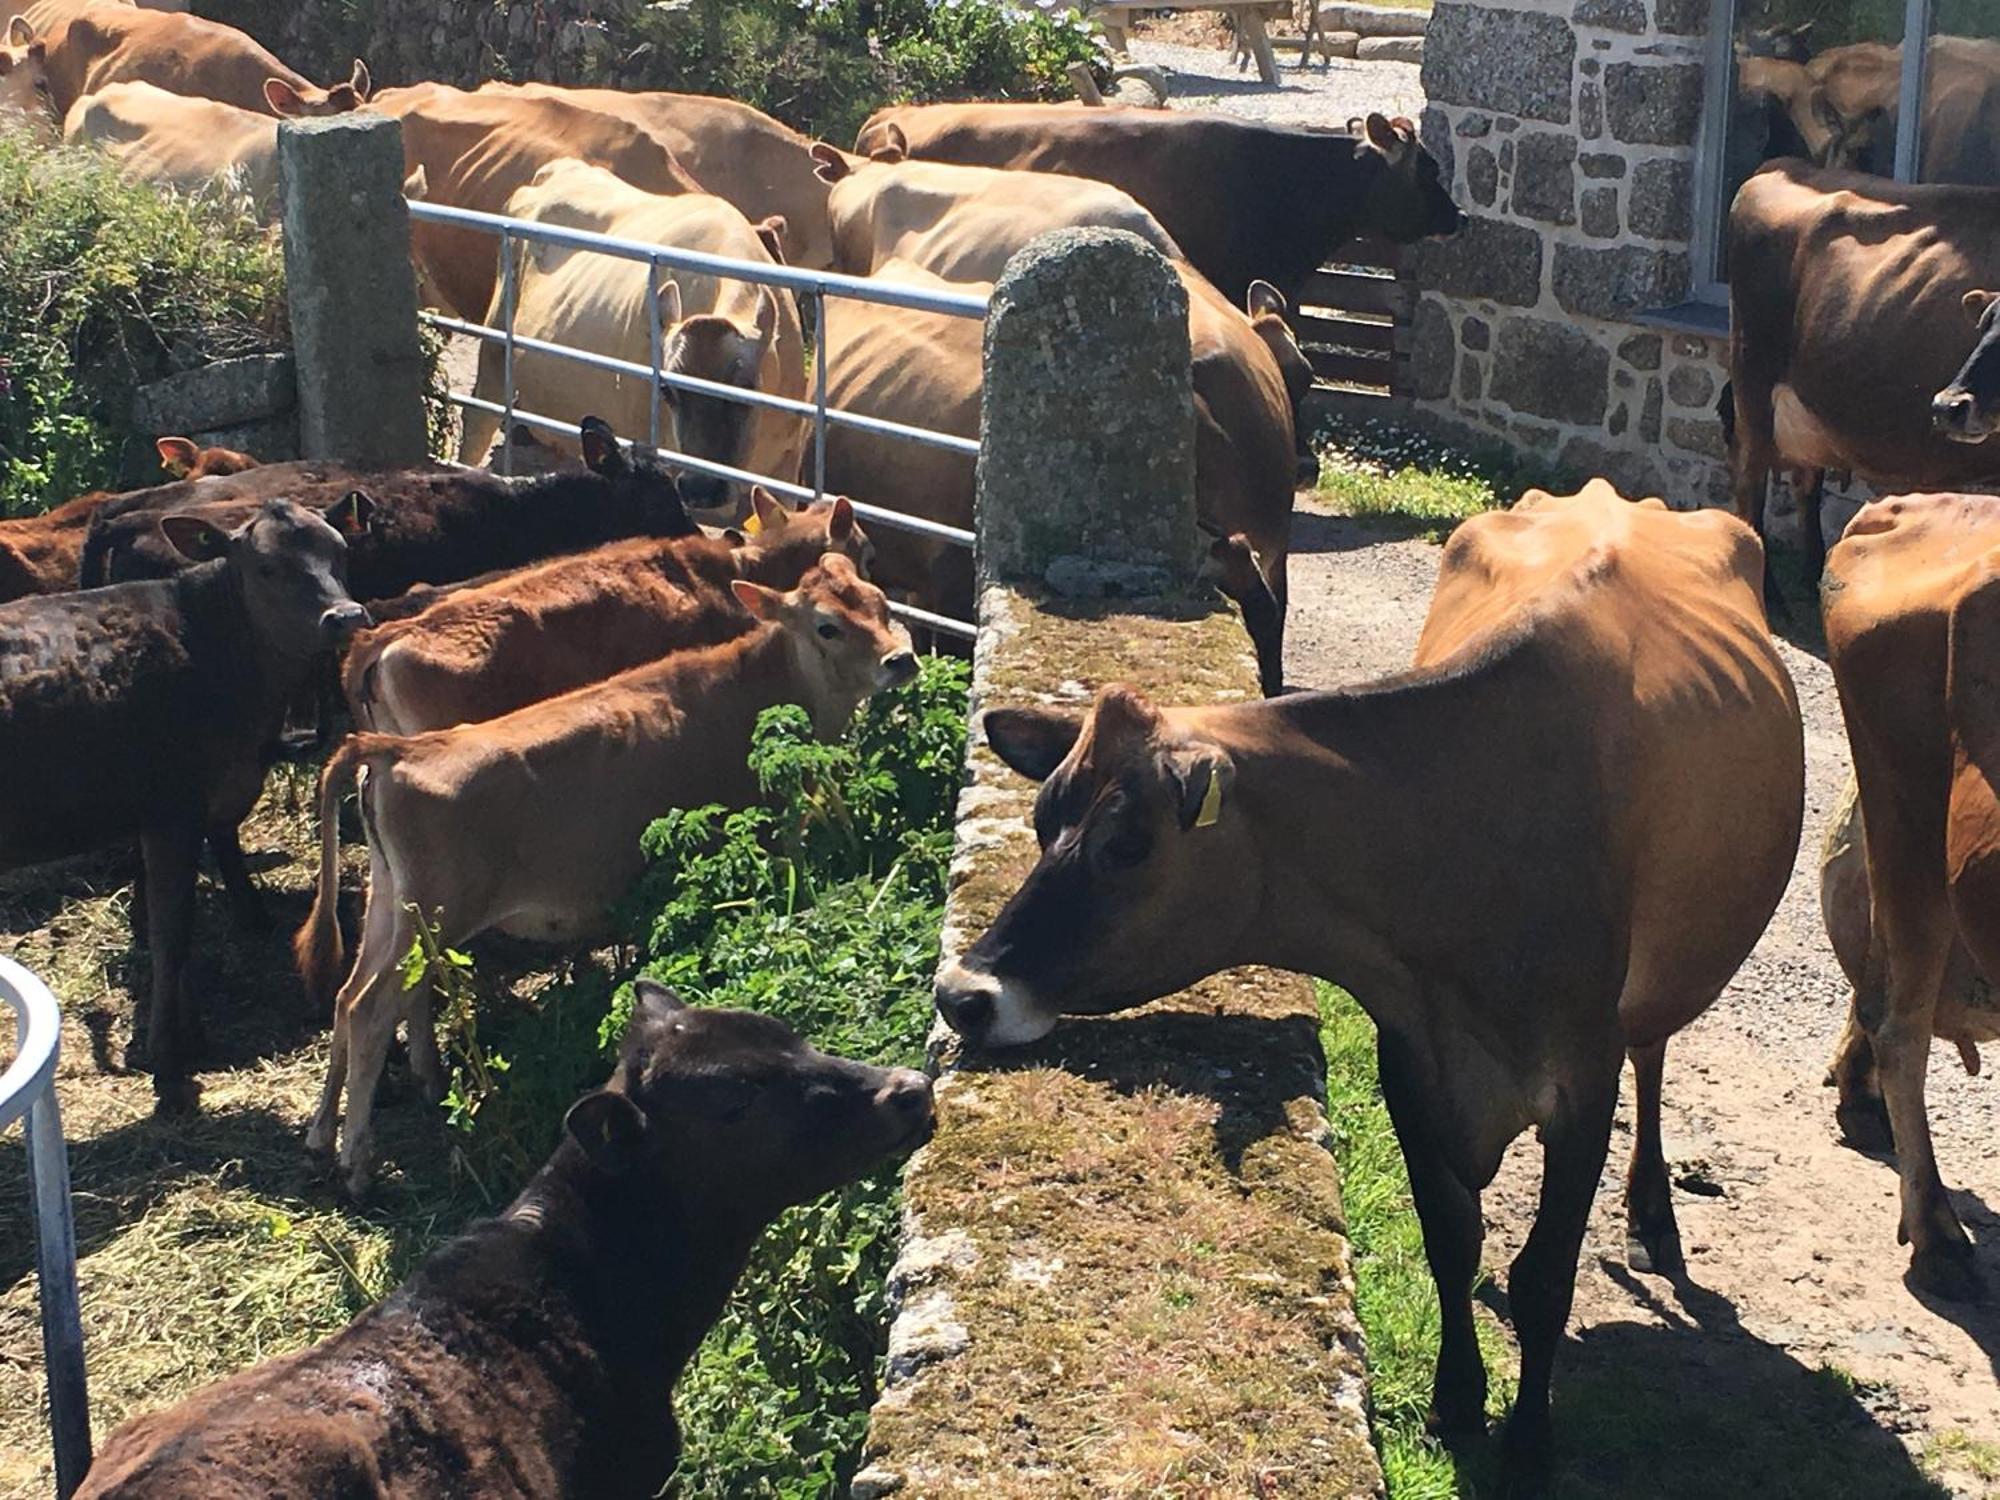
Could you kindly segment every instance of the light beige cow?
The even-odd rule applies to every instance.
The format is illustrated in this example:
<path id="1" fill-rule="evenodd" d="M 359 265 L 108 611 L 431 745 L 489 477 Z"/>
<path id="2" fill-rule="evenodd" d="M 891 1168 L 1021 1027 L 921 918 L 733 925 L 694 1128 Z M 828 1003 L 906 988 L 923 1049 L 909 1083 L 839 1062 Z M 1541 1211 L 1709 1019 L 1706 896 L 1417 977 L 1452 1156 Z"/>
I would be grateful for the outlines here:
<path id="1" fill-rule="evenodd" d="M 640 262 L 524 242 L 516 251 L 517 300 L 514 325 L 516 333 L 646 365 L 652 359 L 651 309 L 658 307 L 665 370 L 797 400 L 806 395 L 803 347 L 796 307 L 790 295 L 767 287 L 691 271 L 653 270 Z M 631 186 L 607 170 L 571 159 L 550 163 L 508 201 L 510 216 L 663 246 L 775 265 L 771 225 L 754 226 L 727 201 L 709 194 L 655 195 Z M 670 389 L 663 392 L 661 446 L 785 481 L 796 479 L 808 429 L 803 417 L 747 406 L 723 397 Z M 647 379 L 596 370 L 559 357 L 516 350 L 514 365 L 518 406 L 573 423 L 590 412 L 635 435 L 648 431 L 650 398 Z M 733 521 L 748 507 L 748 489 L 705 476 L 685 474 L 680 481 L 686 503 L 701 510 L 726 507 Z M 497 403 L 504 398 L 504 347 L 490 340 L 482 347 L 476 395 Z M 476 463 L 491 445 L 499 420 L 492 414 L 469 413 L 459 458 Z M 501 311 L 498 289 L 487 322 L 497 327 Z"/>
<path id="2" fill-rule="evenodd" d="M 190 192 L 220 182 L 241 187 L 267 222 L 275 215 L 277 196 L 277 118 L 215 101 L 176 94 L 143 81 L 116 83 L 78 100 L 63 124 L 66 143 L 94 145 L 113 158 L 130 177 Z"/>

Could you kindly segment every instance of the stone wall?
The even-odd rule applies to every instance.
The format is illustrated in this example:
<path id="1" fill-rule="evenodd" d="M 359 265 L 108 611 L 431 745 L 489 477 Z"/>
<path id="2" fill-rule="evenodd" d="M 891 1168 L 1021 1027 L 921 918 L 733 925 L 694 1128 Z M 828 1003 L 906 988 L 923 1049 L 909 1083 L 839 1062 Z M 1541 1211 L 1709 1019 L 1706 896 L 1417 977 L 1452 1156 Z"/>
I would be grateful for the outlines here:
<path id="1" fill-rule="evenodd" d="M 1412 271 L 1423 291 L 1411 332 L 1410 384 L 1420 412 L 1442 423 L 1498 436 L 1586 473 L 1605 473 L 1630 492 L 1662 494 L 1677 504 L 1723 503 L 1727 492 L 1716 402 L 1726 367 L 1726 339 L 1641 326 L 1632 317 L 1683 301 L 1690 288 L 1695 146 L 1702 108 L 1706 6 L 1699 0 L 1526 0 L 1504 3 L 1438 3 L 1427 36 L 1423 133 L 1471 218 L 1464 235 L 1417 252 Z"/>

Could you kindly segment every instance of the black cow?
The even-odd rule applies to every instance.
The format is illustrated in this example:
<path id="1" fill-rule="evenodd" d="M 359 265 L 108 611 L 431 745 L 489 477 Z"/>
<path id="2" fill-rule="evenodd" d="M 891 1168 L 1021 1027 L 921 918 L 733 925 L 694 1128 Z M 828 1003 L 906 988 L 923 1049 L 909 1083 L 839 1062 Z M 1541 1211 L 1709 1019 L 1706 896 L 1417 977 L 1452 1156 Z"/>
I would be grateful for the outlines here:
<path id="1" fill-rule="evenodd" d="M 406 1495 L 647 1497 L 659 1493 L 675 1469 L 681 1442 L 670 1404 L 674 1384 L 742 1272 L 756 1238 L 784 1207 L 827 1193 L 928 1138 L 933 1119 L 930 1083 L 921 1073 L 868 1066 L 814 1051 L 777 1019 L 742 1011 L 689 1009 L 665 988 L 644 980 L 612 1080 L 570 1108 L 563 1143 L 510 1207 L 438 1249 L 401 1288 L 326 1342 L 246 1371 L 114 1432 L 79 1493 L 79 1500 L 250 1499 L 285 1493 L 358 1499 Z"/>
<path id="2" fill-rule="evenodd" d="M 1981 288 L 1965 292 L 1961 304 L 1976 330 L 1977 341 L 1971 353 L 1949 383 L 1936 393 L 1932 402 L 1932 427 L 1937 434 L 1957 443 L 1982 443 L 2000 431 L 2000 316 L 1994 311 L 2000 304 L 2000 293 Z"/>
<path id="3" fill-rule="evenodd" d="M 1290 127 L 1188 111 L 1096 110 L 1033 104 L 940 104 L 890 107 L 873 115 L 859 133 L 856 150 L 870 156 L 896 126 L 913 157 L 993 167 L 1062 172 L 1109 182 L 1131 194 L 1160 221 L 1193 265 L 1239 307 L 1254 280 L 1270 281 L 1295 305 L 1305 279 L 1347 241 L 1364 235 L 1404 243 L 1456 233 L 1464 219 L 1410 121 L 1370 114 L 1354 134 Z"/>
<path id="4" fill-rule="evenodd" d="M 315 660 L 369 620 L 344 587 L 348 536 L 366 535 L 372 504 L 358 496 L 323 517 L 288 501 L 270 500 L 232 532 L 184 512 L 161 520 L 163 536 L 194 564 L 174 578 L 26 599 L 0 606 L 0 844 L 0 869 L 68 856 L 135 834 L 140 839 L 153 974 L 147 1023 L 156 1093 L 163 1110 L 192 1106 L 196 1092 L 188 1067 L 202 1040 L 198 1011 L 183 1007 L 183 973 L 190 937 L 196 860 L 205 832 L 234 848 L 236 827 L 253 806 L 263 783 L 262 752 Z"/>
<path id="5" fill-rule="evenodd" d="M 566 469 L 519 481 L 484 471 L 431 466 L 325 481 L 292 494 L 301 504 L 326 509 L 357 489 L 376 503 L 373 525 L 350 559 L 350 585 L 356 598 L 372 601 L 391 599 L 417 584 L 443 584 L 632 536 L 673 537 L 695 533 L 672 474 L 649 461 L 628 459 L 607 423 L 587 417 L 582 442 L 587 470 Z M 158 531 L 156 506 L 131 503 L 137 496 L 106 506 L 95 520 L 84 551 L 83 586 L 173 574 L 186 562 Z"/>

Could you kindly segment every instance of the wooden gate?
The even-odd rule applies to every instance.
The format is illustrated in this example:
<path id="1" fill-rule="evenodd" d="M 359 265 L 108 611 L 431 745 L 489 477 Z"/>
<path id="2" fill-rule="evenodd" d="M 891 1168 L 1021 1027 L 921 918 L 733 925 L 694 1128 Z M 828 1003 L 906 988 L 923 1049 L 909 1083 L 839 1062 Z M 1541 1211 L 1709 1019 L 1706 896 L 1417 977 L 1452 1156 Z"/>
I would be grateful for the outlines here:
<path id="1" fill-rule="evenodd" d="M 1407 401 L 1407 330 L 1417 294 L 1405 270 L 1404 247 L 1378 242 L 1358 242 L 1307 279 L 1291 321 L 1318 379 L 1308 409 L 1362 418 L 1399 415 Z"/>

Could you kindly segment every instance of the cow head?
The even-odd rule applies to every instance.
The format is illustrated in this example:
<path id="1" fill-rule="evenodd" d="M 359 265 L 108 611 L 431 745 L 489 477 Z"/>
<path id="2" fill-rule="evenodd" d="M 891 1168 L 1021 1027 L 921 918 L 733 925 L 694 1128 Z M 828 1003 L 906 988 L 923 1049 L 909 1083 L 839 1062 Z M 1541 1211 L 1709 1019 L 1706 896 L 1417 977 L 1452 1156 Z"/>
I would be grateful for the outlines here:
<path id="1" fill-rule="evenodd" d="M 1965 292 L 1962 305 L 1974 324 L 1977 337 L 1972 351 L 1953 379 L 1934 396 L 1932 404 L 1933 431 L 1951 441 L 1970 444 L 1984 441 L 2000 429 L 2000 314 L 2000 294 L 1986 289 Z"/>
<path id="2" fill-rule="evenodd" d="M 743 1235 L 745 1241 L 782 1211 L 858 1179 L 882 1161 L 913 1149 L 928 1139 L 935 1124 L 930 1080 L 914 1070 L 875 1067 L 817 1051 L 775 1017 L 746 1011 L 692 1007 L 654 980 L 641 978 L 611 1081 L 573 1104 L 564 1122 L 567 1135 L 594 1172 L 634 1192 L 666 1198 L 678 1210 Z"/>
<path id="3" fill-rule="evenodd" d="M 233 575 L 250 625 L 250 637 L 261 650 L 284 662 L 300 662 L 340 645 L 371 621 L 366 610 L 349 596 L 345 583 L 348 540 L 366 534 L 375 504 L 358 490 L 343 498 L 324 515 L 285 499 L 268 500 L 242 525 L 228 531 L 196 511 L 170 513 L 160 518 L 159 530 L 177 552 L 194 564 L 221 560 Z"/>
<path id="4" fill-rule="evenodd" d="M 1230 965 L 1233 940 L 1254 924 L 1262 899 L 1249 823 L 1232 795 L 1237 771 L 1230 753 L 1190 716 L 1169 717 L 1131 688 L 1104 689 L 1086 717 L 1040 708 L 994 709 L 981 719 L 988 744 L 1014 770 L 1043 783 L 1033 815 L 1041 853 L 1038 864 L 982 937 L 938 977 L 936 1001 L 944 1020 L 974 1045 L 1017 1046 L 1045 1035 L 1062 1013 L 1110 1013 L 1140 1005 Z"/>
<path id="5" fill-rule="evenodd" d="M 372 92 L 371 78 L 365 63 L 355 58 L 349 81 L 323 89 L 309 85 L 299 88 L 280 78 L 268 78 L 263 86 L 264 99 L 271 113 L 281 117 L 329 116 L 351 112 L 368 103 Z"/>
<path id="6" fill-rule="evenodd" d="M 739 566 L 742 576 L 767 585 L 791 586 L 828 551 L 845 555 L 864 578 L 870 575 L 875 547 L 857 521 L 850 499 L 838 497 L 793 511 L 767 489 L 756 485 L 751 491 L 752 513 L 745 525 L 751 536 Z"/>
<path id="7" fill-rule="evenodd" d="M 20 114 L 44 127 L 55 124 L 55 113 L 46 67 L 46 47 L 25 18 L 17 15 L 9 21 L 0 51 L 0 115 Z"/>
<path id="8" fill-rule="evenodd" d="M 155 446 L 163 469 L 178 480 L 240 473 L 259 466 L 259 460 L 246 453 L 219 447 L 201 447 L 187 437 L 170 436 L 157 439 Z"/>
<path id="9" fill-rule="evenodd" d="M 683 318 L 679 284 L 668 279 L 658 293 L 664 371 L 755 391 L 765 384 L 767 362 L 774 352 L 779 314 L 778 294 L 768 287 L 757 287 L 755 316 L 748 324 L 714 312 Z M 673 447 L 690 456 L 733 467 L 742 468 L 753 433 L 753 408 L 722 396 L 681 390 L 663 382 L 660 395 L 674 422 Z M 739 496 L 728 480 L 692 473 L 681 478 L 685 503 L 699 509 L 735 508 Z"/>
<path id="10" fill-rule="evenodd" d="M 1295 439 L 1296 457 L 1294 483 L 1301 488 L 1317 483 L 1319 463 L 1309 444 L 1300 413 L 1301 404 L 1314 385 L 1315 373 L 1286 318 L 1287 303 L 1281 291 L 1267 281 L 1255 280 L 1246 291 L 1245 309 L 1254 329 L 1270 351 L 1280 371 L 1291 408 Z"/>
<path id="11" fill-rule="evenodd" d="M 699 529 L 689 516 L 682 495 L 683 480 L 647 458 L 634 462 L 609 424 L 595 416 L 586 416 L 581 423 L 579 441 L 586 468 L 612 485 L 614 500 L 636 506 L 641 514 L 640 528 L 648 535 L 667 537 L 695 534 Z"/>
<path id="12" fill-rule="evenodd" d="M 1366 229 L 1398 243 L 1456 234 L 1465 218 L 1451 198 L 1436 158 L 1422 145 L 1413 122 L 1372 112 L 1360 124 L 1358 151 L 1378 160 L 1382 168 L 1371 176 L 1359 221 Z"/>
<path id="13" fill-rule="evenodd" d="M 788 594 L 740 577 L 731 583 L 736 598 L 754 618 L 779 627 L 790 640 L 802 700 L 812 715 L 816 731 L 827 737 L 840 732 L 861 702 L 876 691 L 905 684 L 919 669 L 908 635 L 890 616 L 886 594 L 862 578 L 847 556 L 829 552 Z"/>

